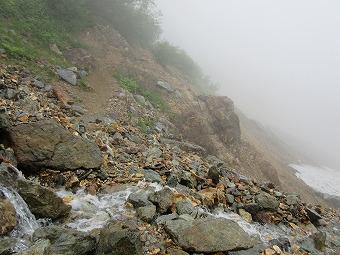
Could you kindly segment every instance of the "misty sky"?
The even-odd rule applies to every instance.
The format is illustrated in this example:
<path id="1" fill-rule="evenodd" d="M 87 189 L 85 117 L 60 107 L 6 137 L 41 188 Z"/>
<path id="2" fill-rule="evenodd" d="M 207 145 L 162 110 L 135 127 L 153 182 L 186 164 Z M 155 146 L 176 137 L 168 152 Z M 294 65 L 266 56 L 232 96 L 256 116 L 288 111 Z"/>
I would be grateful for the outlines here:
<path id="1" fill-rule="evenodd" d="M 202 0 L 157 0 L 157 5 L 163 14 L 163 37 L 172 43 L 186 50 L 211 78 L 221 84 L 220 94 L 228 96 L 234 100 L 236 106 L 250 117 L 270 126 L 288 132 L 320 149 L 320 153 L 328 154 L 340 162 L 340 1 L 336 0 Z"/>

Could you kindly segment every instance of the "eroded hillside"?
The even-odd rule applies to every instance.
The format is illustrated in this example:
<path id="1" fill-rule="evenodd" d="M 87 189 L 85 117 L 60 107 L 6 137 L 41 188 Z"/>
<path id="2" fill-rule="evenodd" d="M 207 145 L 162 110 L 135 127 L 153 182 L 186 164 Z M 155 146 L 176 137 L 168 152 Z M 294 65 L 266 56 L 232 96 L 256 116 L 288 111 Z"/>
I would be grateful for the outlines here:
<path id="1" fill-rule="evenodd" d="M 179 140 L 185 140 L 196 144 L 204 148 L 201 152 L 203 156 L 212 155 L 226 162 L 227 166 L 260 181 L 269 181 L 281 187 L 287 192 L 300 193 L 306 202 L 324 204 L 323 199 L 317 195 L 284 166 L 278 152 L 274 150 L 267 154 L 252 145 L 252 141 L 242 139 L 239 119 L 235 112 L 232 100 L 224 96 L 210 96 L 202 95 L 197 88 L 189 82 L 189 78 L 182 74 L 181 71 L 171 66 L 165 66 L 159 65 L 151 53 L 136 45 L 130 45 L 118 32 L 111 28 L 102 26 L 98 26 L 82 34 L 80 39 L 89 52 L 83 55 L 71 54 L 71 59 L 76 66 L 83 66 L 85 58 L 90 60 L 91 71 L 87 83 L 94 91 L 76 91 L 89 114 L 113 112 L 120 116 L 129 116 L 131 120 L 147 119 L 154 123 L 159 123 L 167 132 L 163 135 L 174 137 Z M 125 97 L 121 93 L 115 74 L 118 71 L 137 80 L 143 89 L 159 96 L 166 102 L 166 108 L 161 111 L 144 102 L 138 102 L 141 107 L 133 108 L 131 100 L 127 96 L 125 100 L 115 100 L 118 96 Z M 76 88 L 68 87 L 71 92 Z"/>

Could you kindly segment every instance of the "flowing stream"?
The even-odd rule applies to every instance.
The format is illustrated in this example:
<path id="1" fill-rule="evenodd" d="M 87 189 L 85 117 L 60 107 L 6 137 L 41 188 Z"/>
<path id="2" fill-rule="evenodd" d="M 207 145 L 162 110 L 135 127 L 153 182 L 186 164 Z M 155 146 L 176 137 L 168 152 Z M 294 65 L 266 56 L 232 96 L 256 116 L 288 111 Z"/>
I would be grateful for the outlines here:
<path id="1" fill-rule="evenodd" d="M 17 221 L 17 226 L 11 233 L 11 237 L 18 237 L 20 238 L 25 236 L 26 235 L 32 235 L 34 231 L 38 228 L 39 228 L 39 224 L 35 218 L 35 217 L 30 211 L 26 203 L 22 198 L 13 188 L 9 187 L 4 187 L 0 182 L 0 190 L 11 203 L 15 209 L 16 213 Z"/>
<path id="2" fill-rule="evenodd" d="M 64 190 L 60 190 L 56 193 L 67 202 L 72 208 L 69 222 L 66 226 L 80 231 L 87 232 L 97 228 L 101 228 L 105 226 L 108 221 L 114 219 L 121 219 L 125 217 L 135 217 L 133 210 L 126 208 L 126 201 L 129 195 L 134 192 L 143 187 L 143 183 L 133 187 L 127 186 L 122 190 L 108 194 L 100 194 L 96 196 L 84 193 L 84 190 L 78 190 L 75 194 Z M 17 238 L 16 251 L 22 250 L 30 246 L 29 242 L 25 241 L 40 225 L 30 211 L 26 203 L 16 191 L 11 188 L 6 187 L 0 183 L 0 189 L 11 202 L 17 211 L 18 227 L 11 233 L 11 237 Z M 207 213 L 216 217 L 220 217 L 235 221 L 242 227 L 242 229 L 250 235 L 258 235 L 264 243 L 272 239 L 283 237 L 287 237 L 287 231 L 281 227 L 263 225 L 256 223 L 249 224 L 237 214 L 233 213 L 227 213 L 221 210 L 211 214 L 207 209 L 202 209 Z M 150 184 L 156 190 L 162 189 L 160 185 Z"/>

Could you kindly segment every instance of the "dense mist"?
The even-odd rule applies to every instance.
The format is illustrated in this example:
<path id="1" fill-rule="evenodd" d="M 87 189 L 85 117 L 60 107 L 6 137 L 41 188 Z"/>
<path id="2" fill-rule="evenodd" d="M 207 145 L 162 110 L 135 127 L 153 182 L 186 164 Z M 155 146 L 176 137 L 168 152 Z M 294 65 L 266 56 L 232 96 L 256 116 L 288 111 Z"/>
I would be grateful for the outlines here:
<path id="1" fill-rule="evenodd" d="M 157 5 L 163 14 L 163 38 L 187 51 L 212 79 L 219 82 L 221 86 L 219 94 L 228 96 L 234 100 L 236 106 L 253 119 L 257 120 L 282 133 L 288 134 L 298 147 L 323 164 L 328 166 L 340 168 L 340 97 L 340 2 L 336 0 L 281 0 L 275 1 L 269 0 L 245 1 L 217 0 L 204 1 L 186 0 L 158 0 Z"/>

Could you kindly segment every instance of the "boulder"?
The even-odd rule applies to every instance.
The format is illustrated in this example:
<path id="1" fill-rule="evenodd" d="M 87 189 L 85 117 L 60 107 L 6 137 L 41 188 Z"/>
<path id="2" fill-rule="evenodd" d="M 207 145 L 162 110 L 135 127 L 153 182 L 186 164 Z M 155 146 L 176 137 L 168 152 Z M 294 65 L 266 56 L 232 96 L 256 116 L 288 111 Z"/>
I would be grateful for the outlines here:
<path id="1" fill-rule="evenodd" d="M 54 121 L 55 120 L 43 120 L 33 123 L 29 123 L 11 127 L 6 135 L 14 151 L 18 161 L 18 165 L 20 169 L 25 170 L 37 171 L 42 168 L 46 168 L 62 170 L 73 170 L 81 168 L 86 169 L 99 168 L 103 161 L 100 151 L 97 145 L 92 142 L 79 137 L 72 134 Z"/>
<path id="2" fill-rule="evenodd" d="M 62 199 L 50 190 L 38 184 L 28 181 L 24 179 L 18 179 L 18 192 L 27 204 L 30 210 L 36 217 L 43 218 L 48 218 L 55 219 L 63 217 L 68 216 L 71 209 L 71 206 L 65 204 Z"/>
<path id="3" fill-rule="evenodd" d="M 128 222 L 111 222 L 108 226 L 101 230 L 97 247 L 96 255 L 110 255 L 108 254 L 117 255 L 143 255 L 141 240 L 140 242 L 140 232 L 138 229 L 136 224 Z"/>
<path id="4" fill-rule="evenodd" d="M 16 213 L 15 209 L 11 203 L 4 195 L 0 190 L 0 212 L 1 210 L 0 219 L 0 237 L 6 235 L 15 228 L 17 224 Z"/>
<path id="5" fill-rule="evenodd" d="M 179 218 L 174 220 L 170 220 L 165 223 L 165 228 L 176 243 L 186 251 L 191 252 L 211 253 L 232 251 L 233 250 L 239 250 L 248 249 L 254 246 L 254 241 L 236 222 L 222 218 L 206 217 L 208 218 L 202 218 L 190 220 Z"/>
<path id="6" fill-rule="evenodd" d="M 270 194 L 263 192 L 259 193 L 261 194 L 256 195 L 255 199 L 259 206 L 265 209 L 271 210 L 275 210 L 278 208 L 279 204 L 279 202 L 275 197 L 270 195 Z"/>
<path id="7" fill-rule="evenodd" d="M 77 83 L 77 76 L 73 71 L 64 69 L 58 69 L 56 70 L 59 75 L 62 79 L 66 81 L 72 85 L 76 85 Z"/>
<path id="8" fill-rule="evenodd" d="M 50 225 L 52 226 L 43 227 L 38 229 L 34 232 L 33 237 L 32 236 L 33 241 L 37 241 L 40 239 L 47 239 L 51 242 L 50 250 L 50 254 L 78 255 L 88 254 L 95 249 L 96 242 L 95 238 L 88 234 L 75 230 L 57 226 Z"/>

